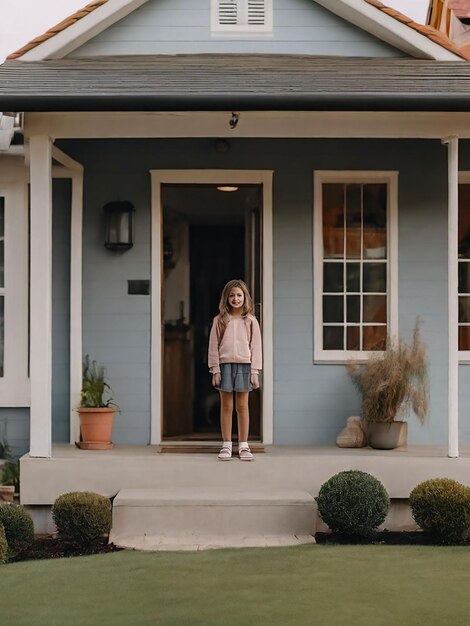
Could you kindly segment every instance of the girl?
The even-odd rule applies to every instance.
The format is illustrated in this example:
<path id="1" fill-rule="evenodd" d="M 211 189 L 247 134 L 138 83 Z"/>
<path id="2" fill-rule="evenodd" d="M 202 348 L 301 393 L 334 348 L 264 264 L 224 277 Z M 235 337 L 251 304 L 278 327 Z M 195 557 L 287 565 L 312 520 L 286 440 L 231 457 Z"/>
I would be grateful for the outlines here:
<path id="1" fill-rule="evenodd" d="M 241 280 L 230 280 L 223 289 L 219 304 L 219 314 L 214 318 L 209 340 L 208 363 L 212 378 L 212 385 L 220 391 L 221 409 L 221 427 L 223 444 L 218 456 L 219 460 L 230 460 L 232 456 L 232 443 L 231 438 L 232 428 L 233 392 L 235 392 L 239 443 L 239 459 L 245 461 L 251 461 L 253 456 L 247 442 L 249 429 L 248 395 L 251 390 L 259 388 L 259 371 L 262 367 L 261 333 L 257 319 L 253 316 L 253 303 L 246 284 Z"/>

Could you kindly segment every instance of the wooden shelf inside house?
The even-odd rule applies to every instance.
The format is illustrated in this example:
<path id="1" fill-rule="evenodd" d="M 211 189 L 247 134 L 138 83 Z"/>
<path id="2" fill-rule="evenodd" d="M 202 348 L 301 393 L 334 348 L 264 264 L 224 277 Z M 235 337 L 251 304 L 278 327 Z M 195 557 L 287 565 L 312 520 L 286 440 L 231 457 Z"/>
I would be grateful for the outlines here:
<path id="1" fill-rule="evenodd" d="M 165 325 L 164 365 L 163 388 L 163 437 L 181 436 L 185 433 L 191 432 L 193 428 L 192 403 L 192 394 L 187 392 L 187 387 L 191 382 L 191 343 L 189 326 L 175 326 Z"/>

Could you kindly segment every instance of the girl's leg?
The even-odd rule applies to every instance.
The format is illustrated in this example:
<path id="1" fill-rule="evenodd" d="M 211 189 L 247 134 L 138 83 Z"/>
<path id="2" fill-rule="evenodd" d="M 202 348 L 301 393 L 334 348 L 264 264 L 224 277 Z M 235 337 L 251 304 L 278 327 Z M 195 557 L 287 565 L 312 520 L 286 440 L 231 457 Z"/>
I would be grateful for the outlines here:
<path id="1" fill-rule="evenodd" d="M 249 424 L 249 407 L 248 403 L 249 393 L 248 391 L 244 392 L 236 392 L 236 406 L 238 426 L 238 442 L 248 442 Z"/>
<path id="2" fill-rule="evenodd" d="M 232 440 L 232 424 L 233 402 L 233 393 L 220 391 L 220 418 L 222 437 L 224 442 L 228 442 Z"/>

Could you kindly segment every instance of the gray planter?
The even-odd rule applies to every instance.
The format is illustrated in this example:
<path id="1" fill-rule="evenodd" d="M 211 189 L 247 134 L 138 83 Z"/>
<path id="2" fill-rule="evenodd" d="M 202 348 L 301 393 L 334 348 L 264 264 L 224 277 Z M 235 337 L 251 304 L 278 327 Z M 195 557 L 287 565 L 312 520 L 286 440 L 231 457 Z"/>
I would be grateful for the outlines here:
<path id="1" fill-rule="evenodd" d="M 372 448 L 386 450 L 408 445 L 407 444 L 408 423 L 404 421 L 396 421 L 394 422 L 369 422 L 367 427 L 368 439 L 368 443 Z"/>

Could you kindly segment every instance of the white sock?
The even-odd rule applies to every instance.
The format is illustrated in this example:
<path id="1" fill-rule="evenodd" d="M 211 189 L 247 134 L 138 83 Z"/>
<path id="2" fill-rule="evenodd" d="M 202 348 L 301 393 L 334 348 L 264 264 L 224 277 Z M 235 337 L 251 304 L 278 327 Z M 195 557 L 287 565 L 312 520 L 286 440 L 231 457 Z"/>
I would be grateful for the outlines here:
<path id="1" fill-rule="evenodd" d="M 239 442 L 238 448 L 239 450 L 249 448 L 249 446 L 247 442 Z"/>
<path id="2" fill-rule="evenodd" d="M 224 441 L 223 443 L 223 447 L 225 447 L 231 450 L 229 451 L 232 451 L 232 442 L 230 441 Z"/>

